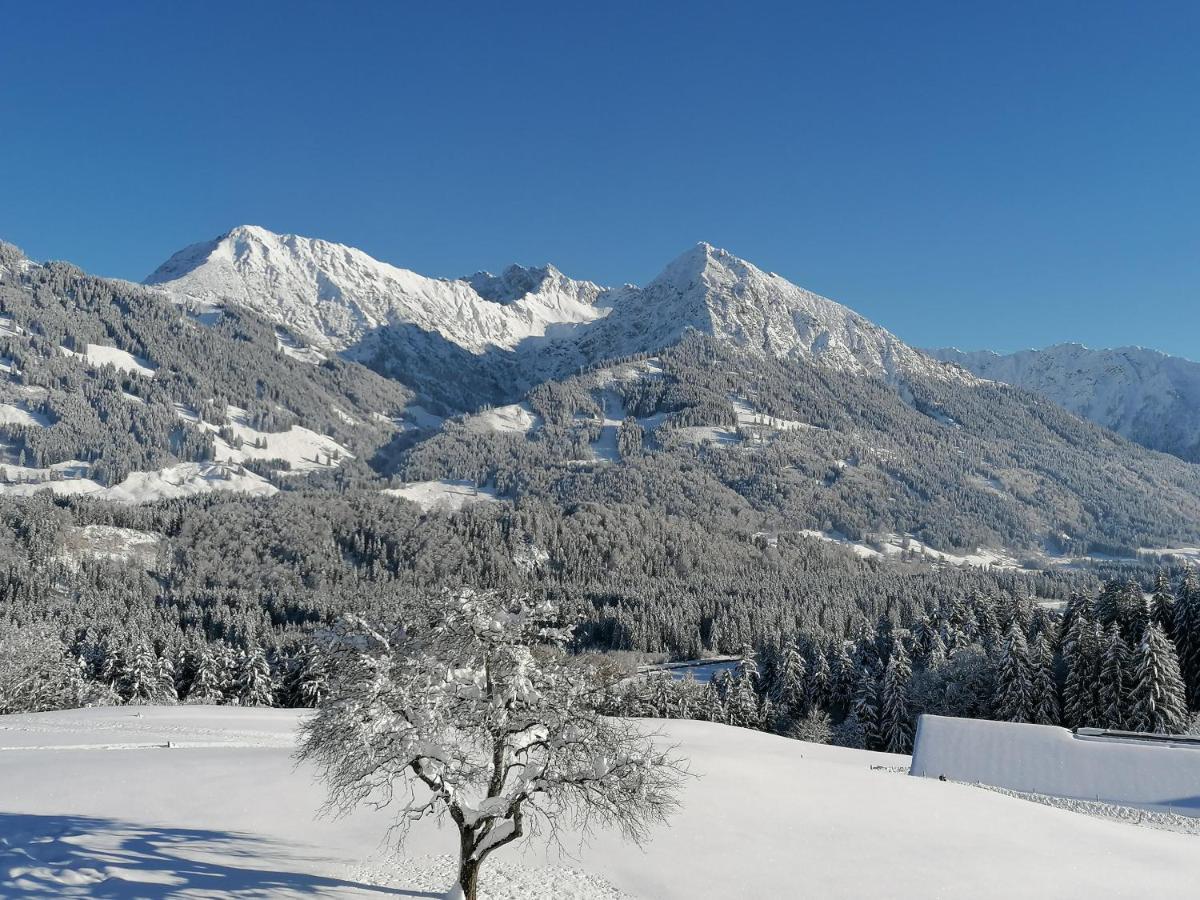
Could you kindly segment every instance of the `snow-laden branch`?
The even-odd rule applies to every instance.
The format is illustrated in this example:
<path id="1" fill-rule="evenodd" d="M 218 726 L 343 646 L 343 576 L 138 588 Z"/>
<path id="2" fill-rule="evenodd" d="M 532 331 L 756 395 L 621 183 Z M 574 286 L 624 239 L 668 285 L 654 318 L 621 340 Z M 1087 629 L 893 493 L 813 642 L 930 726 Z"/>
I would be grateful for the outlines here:
<path id="1" fill-rule="evenodd" d="M 527 599 L 466 591 L 429 600 L 405 626 L 387 631 L 360 620 L 346 620 L 333 631 L 329 642 L 332 676 L 326 701 L 303 727 L 299 757 L 315 766 L 330 790 L 326 810 L 342 814 L 360 804 L 395 808 L 399 838 L 415 820 L 448 815 L 460 833 L 460 887 L 464 897 L 473 898 L 480 865 L 489 853 L 541 827 L 554 834 L 565 824 L 587 832 L 596 825 L 616 828 L 633 841 L 641 841 L 674 810 L 685 764 L 628 722 L 599 715 L 605 694 L 594 673 L 562 653 L 571 633 L 549 605 L 535 605 Z"/>

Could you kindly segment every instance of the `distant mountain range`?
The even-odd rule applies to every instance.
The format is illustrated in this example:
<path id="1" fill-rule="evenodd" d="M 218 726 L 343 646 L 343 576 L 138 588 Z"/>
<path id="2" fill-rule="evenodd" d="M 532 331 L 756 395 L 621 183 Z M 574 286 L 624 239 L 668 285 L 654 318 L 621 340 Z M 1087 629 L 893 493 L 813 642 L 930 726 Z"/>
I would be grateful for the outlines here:
<path id="1" fill-rule="evenodd" d="M 1200 468 L 1141 448 L 1022 388 L 1018 370 L 985 369 L 962 355 L 923 353 L 853 311 L 703 242 L 687 250 L 645 286 L 602 287 L 542 265 L 440 280 L 391 266 L 350 247 L 246 226 L 176 253 L 140 286 L 91 277 L 64 263 L 35 264 L 9 246 L 0 252 L 0 494 L 79 493 L 132 502 L 226 490 L 264 496 L 290 491 L 361 490 L 436 508 L 491 501 L 632 510 L 654 522 L 673 517 L 731 541 L 812 538 L 880 557 L 899 547 L 942 560 L 975 559 L 1006 566 L 1051 555 L 1200 545 Z M 1140 424 L 1184 418 L 1152 406 L 1157 390 L 1136 379 L 1101 381 L 1097 384 L 1142 384 Z M 1097 418 L 1096 404 L 1073 412 Z"/>
<path id="2" fill-rule="evenodd" d="M 256 226 L 241 226 L 214 240 L 179 251 L 145 281 L 204 309 L 234 304 L 254 311 L 317 349 L 342 353 L 462 407 L 515 399 L 538 383 L 616 358 L 654 353 L 677 342 L 684 333 L 695 330 L 750 355 L 809 360 L 861 375 L 956 377 L 954 373 L 842 305 L 809 292 L 703 242 L 675 259 L 646 287 L 607 288 L 569 278 L 553 267 L 510 267 L 498 276 L 483 272 L 455 280 L 430 278 L 377 261 L 355 248 L 293 235 L 277 235 Z M 447 380 L 467 389 L 456 395 Z"/>
<path id="3" fill-rule="evenodd" d="M 966 352 L 951 348 L 929 351 L 934 357 L 960 366 L 981 378 L 1003 382 L 1037 392 L 1075 414 L 1095 422 L 1149 448 L 1175 455 L 1192 462 L 1200 462 L 1200 363 L 1137 347 L 1095 350 L 1069 342 L 1047 348 L 1001 355 L 990 351 Z"/>

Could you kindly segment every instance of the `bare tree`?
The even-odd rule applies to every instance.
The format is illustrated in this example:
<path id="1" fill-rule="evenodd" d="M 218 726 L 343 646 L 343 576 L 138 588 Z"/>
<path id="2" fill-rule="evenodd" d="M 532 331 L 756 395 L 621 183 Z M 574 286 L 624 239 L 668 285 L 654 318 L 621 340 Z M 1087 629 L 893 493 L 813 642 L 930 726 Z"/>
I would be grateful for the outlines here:
<path id="1" fill-rule="evenodd" d="M 458 880 L 448 896 L 475 900 L 481 865 L 494 850 L 541 829 L 553 837 L 566 825 L 588 834 L 594 825 L 614 827 L 638 844 L 673 811 L 686 763 L 627 721 L 601 716 L 603 688 L 592 671 L 561 650 L 571 633 L 549 606 L 535 606 L 527 599 L 467 591 L 445 595 L 421 605 L 406 625 L 388 633 L 359 620 L 343 622 L 332 634 L 330 691 L 314 716 L 303 724 L 298 757 L 314 764 L 330 790 L 326 811 L 342 815 L 360 804 L 398 809 L 394 826 L 399 843 L 416 820 L 447 817 L 457 826 L 460 841 Z"/>

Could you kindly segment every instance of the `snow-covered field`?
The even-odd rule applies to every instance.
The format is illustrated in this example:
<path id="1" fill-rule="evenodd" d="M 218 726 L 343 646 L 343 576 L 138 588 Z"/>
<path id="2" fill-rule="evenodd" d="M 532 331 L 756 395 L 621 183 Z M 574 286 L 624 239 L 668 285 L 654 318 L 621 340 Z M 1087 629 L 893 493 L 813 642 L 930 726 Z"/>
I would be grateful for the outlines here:
<path id="1" fill-rule="evenodd" d="M 575 836 L 563 835 L 572 859 L 549 849 L 540 838 L 496 856 L 482 876 L 493 900 L 618 900 L 727 900 L 731 898 L 898 898 L 1137 897 L 1190 895 L 1200 874 L 1198 838 L 1080 814 L 964 785 L 902 775 L 908 758 L 825 747 L 708 723 L 670 722 L 660 724 L 700 777 L 689 782 L 671 827 L 657 829 L 644 851 L 603 832 L 582 850 Z M 434 898 L 444 886 L 455 839 L 454 831 L 421 824 L 403 855 L 391 854 L 381 842 L 387 815 L 364 811 L 338 821 L 313 818 L 324 794 L 291 758 L 294 711 L 201 707 L 143 708 L 126 707 L 0 718 L 0 897 L 211 898 L 379 897 Z"/>
<path id="2" fill-rule="evenodd" d="M 110 365 L 122 372 L 139 374 L 152 379 L 156 368 L 152 363 L 118 348 L 105 345 L 87 344 L 84 353 L 75 352 L 65 347 L 60 347 L 61 352 L 66 356 L 80 359 L 92 367 L 99 368 L 106 365 Z"/>
<path id="3" fill-rule="evenodd" d="M 486 487 L 478 487 L 472 482 L 463 480 L 455 481 L 436 480 L 434 481 L 412 482 L 401 487 L 385 489 L 380 492 L 386 495 L 403 498 L 418 504 L 425 510 L 435 509 L 445 511 L 454 511 L 469 503 L 493 501 L 497 499 L 494 490 Z"/>

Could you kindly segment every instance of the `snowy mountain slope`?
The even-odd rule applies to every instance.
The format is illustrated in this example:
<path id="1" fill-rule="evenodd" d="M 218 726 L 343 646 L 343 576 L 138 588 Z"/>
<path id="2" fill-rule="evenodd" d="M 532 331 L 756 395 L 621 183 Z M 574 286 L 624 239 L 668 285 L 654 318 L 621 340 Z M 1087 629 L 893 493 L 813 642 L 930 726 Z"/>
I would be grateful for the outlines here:
<path id="1" fill-rule="evenodd" d="M 542 336 L 555 325 L 589 322 L 604 313 L 594 303 L 602 289 L 590 283 L 571 280 L 552 267 L 533 269 L 511 268 L 499 277 L 481 273 L 462 280 L 434 279 L 378 261 L 359 250 L 347 246 L 294 235 L 278 235 L 257 226 L 241 226 L 214 240 L 194 245 L 175 254 L 146 279 L 147 284 L 158 285 L 175 294 L 206 303 L 234 303 L 247 307 L 322 348 L 342 350 L 357 344 L 380 327 L 402 324 L 437 333 L 456 346 L 476 354 L 488 347 L 511 349 L 523 340 Z"/>
<path id="2" fill-rule="evenodd" d="M 747 353 L 810 360 L 858 374 L 963 378 L 854 312 L 702 242 L 673 261 L 649 285 L 605 290 L 590 282 L 572 280 L 553 267 L 511 267 L 499 276 L 481 272 L 460 280 L 432 279 L 378 261 L 351 247 L 292 235 L 277 235 L 256 226 L 240 226 L 218 239 L 181 250 L 146 280 L 175 296 L 205 308 L 230 302 L 247 307 L 322 348 L 340 350 L 410 384 L 433 384 L 460 375 L 489 403 L 510 401 L 541 381 L 614 358 L 651 353 L 673 344 L 691 329 L 715 337 Z"/>
<path id="3" fill-rule="evenodd" d="M 274 326 L 239 308 L 208 324 L 197 321 L 160 293 L 135 284 L 91 277 L 64 263 L 31 264 L 14 246 L 0 245 L 0 495 L 28 496 L 42 490 L 131 503 L 220 491 L 269 496 L 288 478 L 347 470 L 409 425 L 403 418 L 412 394 L 400 385 L 349 361 L 297 359 L 279 348 Z"/>
<path id="4" fill-rule="evenodd" d="M 680 811 L 640 852 L 604 831 L 582 849 L 574 834 L 563 834 L 566 859 L 537 838 L 497 854 L 484 870 L 482 887 L 491 900 L 739 900 L 752 897 L 893 898 L 1133 897 L 1187 895 L 1200 873 L 1194 837 L 1093 818 L 963 785 L 907 776 L 881 767 L 906 767 L 909 758 L 808 744 L 721 725 L 677 721 L 658 723 L 699 775 L 685 787 Z M 339 821 L 313 817 L 324 796 L 308 770 L 295 767 L 291 755 L 295 711 L 184 706 L 102 709 L 4 717 L 0 734 L 0 789 L 7 800 L 0 816 L 0 892 L 3 896 L 145 898 L 437 897 L 446 884 L 454 835 L 427 822 L 417 825 L 403 854 L 390 854 L 382 842 L 387 816 L 363 810 Z"/>
<path id="5" fill-rule="evenodd" d="M 1137 347 L 1095 350 L 1069 342 L 1047 348 L 1002 355 L 988 351 L 970 352 L 948 349 L 930 351 L 936 358 L 959 365 L 980 377 L 1010 384 L 1036 392 L 1076 414 L 1091 420 L 1149 448 L 1170 453 L 1192 462 L 1200 462 L 1200 363 Z"/>
<path id="6" fill-rule="evenodd" d="M 587 331 L 581 342 L 584 356 L 591 362 L 624 355 L 654 351 L 673 344 L 689 329 L 713 336 L 747 354 L 809 360 L 854 374 L 894 376 L 915 375 L 953 377 L 945 368 L 875 324 L 842 305 L 800 288 L 775 274 L 765 272 L 723 250 L 701 242 L 673 261 L 645 288 L 626 288 L 612 292 L 612 314 Z"/>

